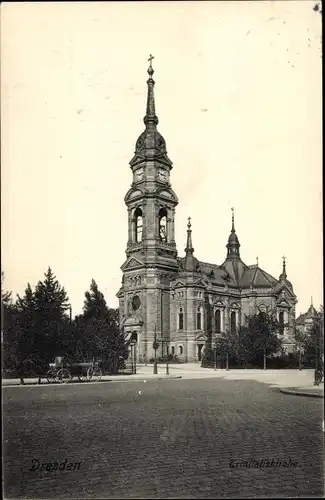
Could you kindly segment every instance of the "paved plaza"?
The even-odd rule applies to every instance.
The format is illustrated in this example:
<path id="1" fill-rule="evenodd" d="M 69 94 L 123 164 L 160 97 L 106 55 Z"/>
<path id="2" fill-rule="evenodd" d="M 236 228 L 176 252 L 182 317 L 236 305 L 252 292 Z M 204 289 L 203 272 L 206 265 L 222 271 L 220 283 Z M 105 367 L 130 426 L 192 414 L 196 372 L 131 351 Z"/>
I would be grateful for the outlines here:
<path id="1" fill-rule="evenodd" d="M 323 496 L 323 400 L 284 394 L 271 383 L 261 383 L 251 379 L 231 380 L 216 376 L 212 378 L 200 378 L 138 381 L 119 383 L 78 384 L 7 387 L 3 388 L 5 498 L 199 498 L 312 497 Z"/>

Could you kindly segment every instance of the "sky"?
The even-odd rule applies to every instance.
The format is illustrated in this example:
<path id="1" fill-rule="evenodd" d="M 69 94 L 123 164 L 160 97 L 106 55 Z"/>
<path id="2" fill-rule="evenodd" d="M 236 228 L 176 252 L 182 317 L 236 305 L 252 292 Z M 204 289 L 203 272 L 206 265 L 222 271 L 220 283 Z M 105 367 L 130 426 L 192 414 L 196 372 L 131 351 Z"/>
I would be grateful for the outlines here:
<path id="1" fill-rule="evenodd" d="M 258 256 L 260 267 L 278 279 L 282 269 L 282 256 L 286 255 L 288 278 L 293 284 L 298 301 L 297 314 L 308 309 L 312 297 L 316 308 L 323 304 L 322 191 L 321 15 L 313 9 L 315 2 L 306 1 L 216 2 L 94 2 L 2 3 L 1 15 L 2 178 L 1 187 L 2 230 L 2 268 L 5 274 L 5 288 L 22 295 L 28 281 L 34 287 L 50 266 L 68 293 L 74 314 L 81 312 L 85 293 L 94 277 L 111 308 L 118 306 L 116 294 L 120 286 L 127 239 L 127 213 L 124 197 L 133 181 L 129 163 L 133 156 L 136 140 L 144 129 L 148 56 L 154 54 L 156 112 L 159 118 L 158 129 L 166 139 L 168 155 L 172 161 L 171 184 L 179 199 L 175 222 L 176 241 L 179 255 L 184 255 L 187 217 L 191 215 L 195 255 L 200 261 L 221 264 L 226 256 L 226 245 L 231 227 L 231 207 L 235 207 L 235 226 L 241 245 L 241 257 L 247 265 L 255 264 Z"/>

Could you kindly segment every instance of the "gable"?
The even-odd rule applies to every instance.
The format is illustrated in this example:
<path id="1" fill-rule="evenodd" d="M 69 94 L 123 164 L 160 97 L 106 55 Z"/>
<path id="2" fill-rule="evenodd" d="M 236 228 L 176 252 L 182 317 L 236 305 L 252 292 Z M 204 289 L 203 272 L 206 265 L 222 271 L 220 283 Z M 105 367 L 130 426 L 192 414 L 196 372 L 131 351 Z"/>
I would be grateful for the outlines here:
<path id="1" fill-rule="evenodd" d="M 287 297 L 290 298 L 295 298 L 295 295 L 292 290 L 288 287 L 286 283 L 279 283 L 279 285 L 280 286 L 276 287 L 275 292 L 277 295 L 280 295 L 280 292 L 284 292 L 285 291 Z M 284 297 L 281 296 L 278 296 L 278 300 L 280 300 Z"/>
<path id="2" fill-rule="evenodd" d="M 125 203 L 129 202 L 128 201 L 140 198 L 143 196 L 143 192 L 139 189 L 135 189 L 131 188 L 127 193 L 124 199 Z"/>
<path id="3" fill-rule="evenodd" d="M 197 286 L 206 288 L 204 287 L 206 287 L 210 284 L 209 283 L 204 281 L 200 278 L 195 282 L 196 283 L 193 285 Z"/>
<path id="4" fill-rule="evenodd" d="M 121 270 L 123 271 L 136 269 L 144 266 L 144 263 L 136 258 L 135 257 L 131 257 L 121 266 Z"/>
<path id="5" fill-rule="evenodd" d="M 173 288 L 185 287 L 186 285 L 183 281 L 179 280 L 178 280 L 173 284 Z"/>
<path id="6" fill-rule="evenodd" d="M 168 191 L 164 188 L 159 190 L 156 190 L 155 195 L 160 197 L 163 198 L 167 199 L 176 203 L 178 203 L 178 199 L 176 195 L 172 189 L 168 189 Z"/>

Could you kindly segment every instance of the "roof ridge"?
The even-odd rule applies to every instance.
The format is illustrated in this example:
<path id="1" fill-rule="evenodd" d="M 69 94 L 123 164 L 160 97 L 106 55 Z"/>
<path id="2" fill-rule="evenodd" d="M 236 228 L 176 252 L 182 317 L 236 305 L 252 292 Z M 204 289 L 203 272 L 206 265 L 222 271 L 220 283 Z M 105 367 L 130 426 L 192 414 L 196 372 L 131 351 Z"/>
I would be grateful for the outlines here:
<path id="1" fill-rule="evenodd" d="M 201 261 L 198 262 L 202 265 L 204 265 L 212 267 L 220 268 L 223 266 L 219 265 L 210 263 Z"/>

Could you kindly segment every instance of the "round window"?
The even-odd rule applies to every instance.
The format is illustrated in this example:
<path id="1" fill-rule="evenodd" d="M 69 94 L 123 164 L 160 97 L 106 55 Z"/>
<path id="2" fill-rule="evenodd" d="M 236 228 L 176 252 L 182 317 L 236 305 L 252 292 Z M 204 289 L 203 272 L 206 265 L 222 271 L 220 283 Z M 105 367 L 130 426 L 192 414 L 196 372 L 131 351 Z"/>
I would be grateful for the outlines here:
<path id="1" fill-rule="evenodd" d="M 141 301 L 138 295 L 135 295 L 132 299 L 132 307 L 134 311 L 138 310 L 141 304 Z"/>

